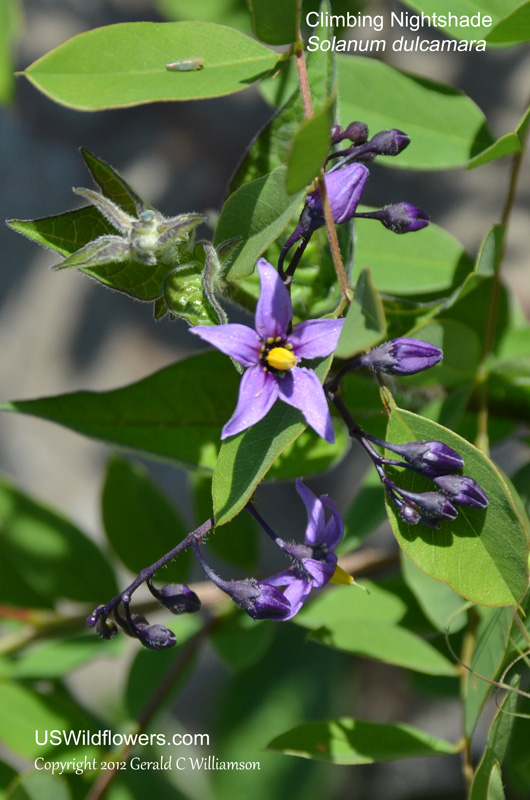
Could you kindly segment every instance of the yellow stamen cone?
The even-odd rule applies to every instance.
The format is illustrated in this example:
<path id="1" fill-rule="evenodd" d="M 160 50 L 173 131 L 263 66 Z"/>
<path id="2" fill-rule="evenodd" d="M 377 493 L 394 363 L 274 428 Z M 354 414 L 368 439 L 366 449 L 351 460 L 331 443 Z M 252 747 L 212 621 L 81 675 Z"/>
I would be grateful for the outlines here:
<path id="1" fill-rule="evenodd" d="M 331 583 L 342 585 L 352 585 L 354 582 L 354 578 L 338 565 L 337 565 L 333 574 L 330 580 Z"/>
<path id="2" fill-rule="evenodd" d="M 296 357 L 293 352 L 283 347 L 275 347 L 269 351 L 266 357 L 267 363 L 272 367 L 278 370 L 283 371 L 290 370 L 296 365 L 297 361 Z"/>

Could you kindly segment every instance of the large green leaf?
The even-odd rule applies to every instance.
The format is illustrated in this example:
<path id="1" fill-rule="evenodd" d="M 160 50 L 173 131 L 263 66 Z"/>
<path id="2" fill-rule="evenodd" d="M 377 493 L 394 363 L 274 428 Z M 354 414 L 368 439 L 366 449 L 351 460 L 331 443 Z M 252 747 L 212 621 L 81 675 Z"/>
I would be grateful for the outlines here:
<path id="1" fill-rule="evenodd" d="M 301 123 L 293 138 L 288 155 L 286 181 L 286 189 L 289 194 L 294 194 L 309 185 L 317 176 L 324 163 L 330 147 L 330 130 L 333 122 L 334 98 L 330 98 L 323 106 L 317 110 L 311 118 Z"/>
<path id="2" fill-rule="evenodd" d="M 366 722 L 351 718 L 339 718 L 334 720 L 302 724 L 276 737 L 268 744 L 266 748 L 298 756 L 339 764 L 366 764 L 399 759 L 451 754 L 456 752 L 457 748 L 449 742 L 434 737 L 414 727 L 403 724 L 383 724 Z"/>
<path id="3" fill-rule="evenodd" d="M 0 483 L 0 602 L 11 605 L 53 607 L 61 597 L 84 602 L 94 602 L 107 595 L 111 596 L 117 592 L 116 581 L 107 560 L 93 542 L 63 516 L 39 503 L 2 479 Z"/>
<path id="4" fill-rule="evenodd" d="M 198 3 L 190 4 L 189 0 L 155 0 L 155 4 L 161 13 L 168 19 L 177 21 L 186 20 L 199 20 L 209 22 L 214 22 L 232 27 L 249 34 L 253 33 L 252 29 L 248 7 L 246 0 L 202 0 Z"/>
<path id="5" fill-rule="evenodd" d="M 106 535 L 113 548 L 127 567 L 135 574 L 152 563 L 174 547 L 186 536 L 187 532 L 173 505 L 150 479 L 146 471 L 139 465 L 115 456 L 109 461 L 102 499 L 102 514 Z M 190 564 L 190 552 L 186 551 L 163 569 L 155 578 L 165 583 L 186 581 Z"/>
<path id="6" fill-rule="evenodd" d="M 439 28 L 457 38 L 467 40 L 489 38 L 488 34 L 493 29 L 488 25 L 483 25 L 484 16 L 491 17 L 494 28 L 507 15 L 511 14 L 520 4 L 522 0 L 457 0 L 448 7 L 441 7 L 437 0 L 405 0 L 405 4 L 417 11 L 430 15 L 435 14 L 447 17 L 447 11 L 451 11 L 453 15 L 452 19 L 447 19 L 448 24 L 444 25 L 436 24 Z M 474 22 L 479 24 L 459 25 L 461 14 L 471 18 L 475 17 Z"/>
<path id="7" fill-rule="evenodd" d="M 91 206 L 69 211 L 59 215 L 30 220 L 8 220 L 8 224 L 13 229 L 45 247 L 53 250 L 65 256 L 70 255 L 91 241 L 103 235 L 116 233 L 113 227 L 102 216 L 96 208 Z"/>
<path id="8" fill-rule="evenodd" d="M 202 450 L 208 444 L 218 442 L 222 427 L 230 416 L 236 403 L 239 375 L 223 354 L 214 352 L 199 355 L 163 369 L 152 375 L 126 387 L 106 392 L 90 392 L 84 391 L 38 399 L 0 404 L 0 410 L 24 413 L 50 420 L 88 436 L 154 456 L 194 465 L 200 463 Z"/>
<path id="9" fill-rule="evenodd" d="M 493 143 L 493 137 L 479 108 L 466 96 L 459 91 L 446 85 L 400 71 L 376 59 L 339 57 L 339 123 L 346 125 L 353 120 L 361 119 L 368 124 L 371 133 L 392 128 L 400 129 L 411 137 L 411 145 L 396 158 L 385 159 L 385 164 L 416 169 L 446 169 L 464 165 L 474 156 Z"/>
<path id="10" fill-rule="evenodd" d="M 299 205 L 301 193 L 290 196 L 285 192 L 285 167 L 279 167 L 268 175 L 244 185 L 228 197 L 221 211 L 214 235 L 214 246 L 218 246 L 231 239 L 238 238 L 240 241 L 235 247 L 226 276 L 231 282 L 252 274 L 257 260 L 282 232 L 296 211 Z"/>
<path id="11" fill-rule="evenodd" d="M 370 267 L 374 283 L 379 291 L 399 296 L 442 291 L 462 282 L 466 275 L 472 271 L 473 262 L 458 241 L 441 228 L 433 224 L 418 232 L 398 235 L 371 220 L 357 219 L 355 228 L 357 237 L 355 254 L 357 268 Z"/>
<path id="12" fill-rule="evenodd" d="M 300 411 L 284 403 L 277 401 L 265 418 L 250 428 L 225 440 L 221 448 L 215 469 L 212 489 L 214 513 L 217 525 L 225 524 L 239 512 L 250 498 L 256 486 L 260 482 L 276 460 L 302 433 L 306 426 Z M 332 358 L 328 358 L 321 362 L 315 371 L 323 382 Z"/>
<path id="13" fill-rule="evenodd" d="M 441 440 L 461 454 L 465 464 L 464 471 L 480 484 L 489 498 L 489 506 L 485 510 L 462 506 L 455 521 L 443 521 L 441 530 L 431 530 L 420 525 L 409 526 L 397 515 L 392 504 L 388 502 L 388 510 L 392 527 L 401 547 L 417 565 L 433 578 L 448 583 L 455 591 L 474 602 L 492 606 L 517 605 L 525 592 L 528 580 L 528 540 L 525 522 L 504 478 L 491 461 L 480 451 L 464 439 L 446 428 L 414 414 L 393 407 L 385 439 L 397 443 L 422 440 Z M 426 478 L 401 469 L 396 479 L 398 484 L 411 491 L 432 491 L 432 483 Z"/>
<path id="14" fill-rule="evenodd" d="M 157 101 L 184 100 L 219 96 L 242 90 L 271 70 L 279 57 L 276 53 L 236 30 L 209 22 L 190 21 L 174 23 L 132 22 L 98 28 L 75 36 L 33 63 L 23 74 L 40 90 L 59 103 L 82 110 L 91 110 L 128 106 Z M 192 71 L 167 71 L 166 63 L 190 58 L 204 58 L 204 68 Z"/>
<path id="15" fill-rule="evenodd" d="M 296 40 L 301 6 L 298 0 L 248 0 L 254 34 L 260 40 L 272 45 L 290 44 Z"/>
<path id="16" fill-rule="evenodd" d="M 528 1 L 515 8 L 495 25 L 493 29 L 486 36 L 487 41 L 495 44 L 504 43 L 508 44 L 526 42 L 530 41 L 530 3 Z M 509 10 L 506 6 L 505 12 Z"/>
<path id="17" fill-rule="evenodd" d="M 452 634 L 465 626 L 467 619 L 464 613 L 457 613 L 464 608 L 464 602 L 460 596 L 455 593 L 444 583 L 434 580 L 413 563 L 408 557 L 403 556 L 401 560 L 403 576 L 406 582 L 422 609 L 424 614 L 437 630 L 443 632 L 448 628 Z"/>

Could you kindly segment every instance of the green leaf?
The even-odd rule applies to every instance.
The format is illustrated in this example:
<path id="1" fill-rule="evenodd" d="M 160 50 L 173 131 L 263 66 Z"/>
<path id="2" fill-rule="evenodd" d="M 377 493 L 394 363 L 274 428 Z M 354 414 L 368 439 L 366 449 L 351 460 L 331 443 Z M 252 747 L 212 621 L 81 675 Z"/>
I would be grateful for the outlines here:
<path id="1" fill-rule="evenodd" d="M 516 8 L 497 23 L 485 37 L 487 42 L 496 44 L 503 43 L 510 44 L 515 43 L 526 42 L 530 40 L 530 2 L 526 2 Z M 505 7 L 505 12 L 509 9 Z"/>
<path id="2" fill-rule="evenodd" d="M 416 328 L 414 336 L 443 349 L 443 360 L 433 368 L 420 375 L 414 376 L 408 381 L 406 385 L 430 385 L 465 386 L 473 383 L 482 357 L 483 344 L 478 335 L 473 329 L 458 320 L 448 319 L 439 319 Z"/>
<path id="3" fill-rule="evenodd" d="M 113 573 L 106 559 L 94 543 L 64 517 L 36 501 L 4 480 L 0 478 L 0 602 L 15 605 L 45 607 L 53 607 L 61 597 L 82 602 L 99 601 L 101 596 L 116 594 L 117 587 Z"/>
<path id="4" fill-rule="evenodd" d="M 329 590 L 297 615 L 295 622 L 312 630 L 310 639 L 329 647 L 427 674 L 455 676 L 455 667 L 444 655 L 423 639 L 400 624 L 409 610 L 404 599 L 382 587 L 363 581 L 362 586 L 368 589 L 364 593 L 355 586 Z"/>
<path id="5" fill-rule="evenodd" d="M 15 411 L 50 420 L 96 439 L 142 452 L 153 457 L 160 457 L 189 465 L 200 464 L 202 449 L 208 444 L 218 442 L 222 427 L 231 415 L 236 404 L 239 376 L 222 353 L 212 352 L 193 357 L 169 367 L 126 387 L 106 392 L 80 392 L 39 399 L 0 404 L 0 410 Z M 223 392 L 214 390 L 216 386 L 222 386 Z"/>
<path id="6" fill-rule="evenodd" d="M 301 6 L 297 0 L 249 0 L 249 5 L 252 21 L 252 26 L 255 37 L 271 45 L 280 45 L 292 43 L 296 40 Z"/>
<path id="7" fill-rule="evenodd" d="M 293 137 L 287 160 L 286 189 L 289 195 L 295 194 L 310 184 L 317 176 L 324 163 L 330 147 L 330 130 L 333 123 L 333 115 L 335 98 L 332 97 L 321 107 L 314 114 L 311 118 L 303 121 Z"/>
<path id="8" fill-rule="evenodd" d="M 122 642 L 117 638 L 105 644 L 104 652 L 98 638 L 91 635 L 71 636 L 67 639 L 42 643 L 18 656 L 10 662 L 9 675 L 17 680 L 26 679 L 51 679 L 62 678 L 92 660 L 102 657 L 106 658 L 118 655 L 121 650 Z"/>
<path id="9" fill-rule="evenodd" d="M 376 530 L 386 519 L 386 515 L 384 503 L 384 489 L 375 470 L 369 467 L 360 488 L 347 512 L 344 516 L 345 529 L 344 538 L 337 549 L 337 553 L 346 553 L 356 549 L 366 537 Z"/>
<path id="10" fill-rule="evenodd" d="M 486 148 L 478 155 L 471 159 L 468 165 L 467 169 L 473 169 L 501 158 L 521 152 L 521 144 L 516 134 L 511 132 L 497 139 L 493 144 Z"/>
<path id="11" fill-rule="evenodd" d="M 348 311 L 335 353 L 338 358 L 349 358 L 381 341 L 386 333 L 386 322 L 384 309 L 381 298 L 374 284 L 370 268 L 366 267 L 360 273 L 354 292 L 354 299 Z"/>
<path id="12" fill-rule="evenodd" d="M 33 220 L 9 220 L 8 225 L 13 229 L 45 247 L 67 256 L 73 253 L 94 239 L 104 235 L 115 234 L 115 230 L 94 207 L 90 206 L 56 215 Z"/>
<path id="13" fill-rule="evenodd" d="M 487 277 L 491 277 L 496 274 L 502 261 L 504 250 L 506 230 L 506 225 L 494 225 L 487 233 L 482 243 L 477 259 L 475 269 L 475 274 Z"/>
<path id="14" fill-rule="evenodd" d="M 385 165 L 418 169 L 447 169 L 467 164 L 468 160 L 492 144 L 494 140 L 481 111 L 467 96 L 452 87 L 403 72 L 376 59 L 357 57 L 338 56 L 339 82 L 339 122 L 345 126 L 352 120 L 361 119 L 367 123 L 372 134 L 380 130 L 394 128 L 404 131 L 411 139 L 411 145 L 395 159 L 385 159 Z"/>
<path id="15" fill-rule="evenodd" d="M 246 430 L 225 440 L 221 447 L 214 474 L 212 491 L 214 513 L 217 526 L 227 523 L 242 509 L 251 496 L 256 486 L 263 478 L 279 455 L 300 436 L 306 426 L 300 411 L 278 400 L 263 420 Z M 332 359 L 328 358 L 321 362 L 315 370 L 319 378 L 323 381 Z"/>
<path id="16" fill-rule="evenodd" d="M 30 65 L 23 74 L 41 91 L 59 103 L 82 110 L 94 110 L 135 105 L 156 101 L 185 100 L 220 96 L 240 91 L 259 79 L 273 68 L 278 58 L 276 53 L 236 30 L 215 23 L 192 21 L 172 23 L 133 22 L 107 26 L 84 32 L 70 39 Z M 165 63 L 196 57 L 205 58 L 204 69 L 184 72 L 169 72 Z"/>
<path id="17" fill-rule="evenodd" d="M 491 606 L 518 605 L 525 591 L 528 580 L 528 539 L 524 521 L 503 477 L 491 461 L 471 444 L 448 429 L 414 414 L 395 407 L 391 413 L 386 439 L 396 443 L 421 440 L 440 440 L 459 452 L 465 463 L 464 471 L 480 484 L 489 498 L 489 507 L 485 510 L 468 507 L 460 507 L 457 520 L 443 522 L 439 531 L 418 526 L 408 526 L 396 513 L 393 506 L 388 502 L 388 511 L 393 530 L 400 545 L 414 563 L 432 577 L 445 582 L 455 591 L 474 602 Z M 396 483 L 404 488 L 417 492 L 432 490 L 432 483 L 422 476 L 399 470 Z"/>
<path id="18" fill-rule="evenodd" d="M 498 779 L 494 777 L 492 786 L 492 773 L 499 769 L 505 755 L 515 719 L 515 714 L 518 696 L 517 691 L 509 691 L 499 708 L 489 730 L 486 748 L 475 772 L 468 800 L 501 800 L 503 795 L 499 793 Z M 516 679 L 514 683 L 514 688 L 518 688 L 520 680 Z M 500 786 L 502 792 L 502 780 Z"/>
<path id="19" fill-rule="evenodd" d="M 11 785 L 9 790 L 5 797 L 8 800 L 70 800 L 71 796 L 68 785 L 64 777 L 44 772 L 33 772 L 33 773 L 22 775 Z"/>
<path id="20" fill-rule="evenodd" d="M 476 633 L 476 640 L 470 667 L 471 671 L 467 683 L 464 706 L 464 727 L 466 736 L 471 737 L 485 702 L 493 687 L 488 681 L 495 680 L 503 663 L 508 645 L 513 624 L 513 617 L 512 610 L 508 608 L 483 608 L 476 608 L 479 620 Z"/>
<path id="21" fill-rule="evenodd" d="M 369 265 L 372 272 L 373 282 L 380 292 L 402 296 L 422 294 L 447 290 L 454 285 L 458 285 L 473 268 L 473 261 L 465 252 L 462 246 L 448 233 L 432 223 L 421 231 L 400 235 L 395 234 L 372 220 L 357 219 L 355 228 L 357 236 L 355 253 L 356 263 L 360 268 Z"/>
<path id="22" fill-rule="evenodd" d="M 520 4 L 521 0 L 474 0 L 470 2 L 466 0 L 458 0 L 449 10 L 458 17 L 462 15 L 473 17 L 480 13 L 482 17 L 491 15 L 494 26 Z M 446 33 L 456 38 L 466 40 L 489 38 L 490 27 L 485 25 L 462 26 L 452 23 L 445 26 L 437 26 Z M 446 15 L 446 9 L 440 7 L 436 0 L 406 0 L 406 5 L 420 12 L 430 15 L 434 13 Z"/>
<path id="23" fill-rule="evenodd" d="M 96 753 L 96 747 L 88 745 L 77 745 L 72 741 L 68 746 L 64 742 L 56 747 L 50 741 L 49 732 L 56 730 L 78 732 L 77 736 L 87 730 L 94 730 L 94 722 L 72 700 L 62 693 L 42 694 L 29 690 L 23 685 L 0 680 L 0 704 L 2 711 L 0 718 L 0 737 L 4 745 L 17 754 L 29 759 L 47 755 L 53 752 L 54 759 L 63 757 L 70 761 L 78 757 L 91 759 Z"/>
<path id="24" fill-rule="evenodd" d="M 240 239 L 240 243 L 236 245 L 226 277 L 230 281 L 236 281 L 252 273 L 257 260 L 278 237 L 298 209 L 301 193 L 290 197 L 285 191 L 285 167 L 279 167 L 268 175 L 246 184 L 229 196 L 221 211 L 214 235 L 214 247 L 234 238 Z"/>
<path id="25" fill-rule="evenodd" d="M 109 460 L 102 498 L 102 515 L 106 535 L 113 548 L 127 568 L 135 574 L 171 550 L 186 536 L 187 532 L 173 505 L 151 480 L 147 472 L 139 465 L 115 456 Z M 177 559 L 166 566 L 155 579 L 164 583 L 185 582 L 189 572 L 191 552 L 183 552 Z"/>
<path id="26" fill-rule="evenodd" d="M 199 3 L 190 4 L 188 0 L 155 0 L 155 4 L 162 15 L 171 20 L 198 20 L 217 23 L 230 26 L 251 35 L 252 29 L 248 7 L 246 0 L 203 0 Z"/>
<path id="27" fill-rule="evenodd" d="M 451 634 L 460 630 L 466 625 L 467 619 L 466 614 L 457 612 L 463 611 L 465 607 L 462 598 L 456 594 L 445 584 L 434 580 L 413 563 L 409 558 L 402 555 L 401 564 L 404 579 L 421 607 L 424 614 L 437 630 L 443 632 L 448 629 Z"/>
<path id="28" fill-rule="evenodd" d="M 267 474 L 267 480 L 283 481 L 292 480 L 297 477 L 305 478 L 322 473 L 334 466 L 343 458 L 350 445 L 350 439 L 344 426 L 337 422 L 334 424 L 335 442 L 330 444 L 316 434 L 312 429 L 308 428 L 278 456 Z"/>
<path id="29" fill-rule="evenodd" d="M 307 723 L 296 727 L 276 737 L 268 744 L 266 748 L 298 756 L 339 764 L 365 764 L 399 759 L 451 754 L 456 752 L 455 746 L 450 743 L 432 736 L 414 727 L 403 724 L 383 724 L 366 722 L 351 718 L 340 718 L 323 722 Z"/>
<path id="30" fill-rule="evenodd" d="M 102 160 L 98 158 L 85 148 L 80 148 L 80 151 L 91 174 L 94 180 L 100 188 L 103 194 L 119 206 L 127 213 L 132 216 L 136 216 L 140 210 L 144 210 L 150 207 L 132 188 L 115 169 Z"/>
<path id="31" fill-rule="evenodd" d="M 253 143 L 232 181 L 229 191 L 233 192 L 243 184 L 252 181 L 269 173 L 279 166 L 285 165 L 292 139 L 304 119 L 304 108 L 303 99 L 298 88 L 296 69 L 285 67 L 271 83 L 279 87 L 280 95 L 286 96 L 282 90 L 284 86 L 292 87 L 293 92 L 270 122 L 264 128 Z M 318 107 L 324 106 L 332 92 L 334 75 L 333 66 L 333 55 L 331 51 L 325 53 L 321 51 L 310 54 L 307 60 L 307 70 L 313 104 Z M 332 35 L 328 27 L 320 29 L 322 36 Z M 294 79 L 292 84 L 289 78 L 291 74 Z M 290 59 L 291 65 L 294 59 Z"/>

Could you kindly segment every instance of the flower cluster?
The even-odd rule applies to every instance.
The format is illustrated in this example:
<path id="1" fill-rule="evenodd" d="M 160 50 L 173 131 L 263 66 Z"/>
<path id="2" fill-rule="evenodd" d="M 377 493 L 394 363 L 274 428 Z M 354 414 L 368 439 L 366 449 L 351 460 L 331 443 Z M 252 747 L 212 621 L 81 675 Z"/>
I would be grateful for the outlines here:
<path id="1" fill-rule="evenodd" d="M 398 156 L 408 145 L 411 139 L 404 133 L 396 129 L 381 131 L 368 140 L 368 127 L 363 122 L 353 122 L 343 131 L 338 125 L 332 128 L 332 144 L 335 145 L 347 138 L 353 143 L 349 147 L 332 152 L 328 157 L 326 164 L 335 159 L 339 159 L 323 176 L 334 223 L 341 224 L 355 218 L 377 219 L 392 232 L 401 234 L 420 230 L 429 224 L 429 217 L 423 210 L 403 201 L 372 212 L 356 212 L 369 175 L 367 164 L 378 156 Z M 288 251 L 299 240 L 306 245 L 313 232 L 325 224 L 324 212 L 320 191 L 318 188 L 308 194 L 298 224 L 283 246 L 279 261 L 279 271 L 283 272 L 283 262 Z"/>
<path id="2" fill-rule="evenodd" d="M 325 495 L 318 498 L 298 478 L 296 488 L 306 508 L 308 520 L 303 544 L 299 545 L 286 542 L 275 534 L 251 505 L 249 510 L 262 526 L 277 547 L 290 557 L 292 563 L 288 568 L 262 581 L 253 578 L 231 581 L 222 580 L 205 562 L 198 543 L 194 543 L 194 549 L 207 576 L 224 592 L 229 595 L 235 604 L 256 620 L 261 619 L 289 620 L 297 614 L 313 589 L 321 588 L 330 582 L 351 584 L 353 579 L 338 566 L 334 550 L 342 539 L 344 525 L 333 501 Z M 330 514 L 326 520 L 326 510 Z"/>

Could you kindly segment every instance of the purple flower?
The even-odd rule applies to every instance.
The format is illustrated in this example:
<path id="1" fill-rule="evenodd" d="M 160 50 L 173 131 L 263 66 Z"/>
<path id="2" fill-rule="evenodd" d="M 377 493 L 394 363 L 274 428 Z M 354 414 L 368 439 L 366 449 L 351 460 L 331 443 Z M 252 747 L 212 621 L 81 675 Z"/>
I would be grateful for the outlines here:
<path id="1" fill-rule="evenodd" d="M 450 501 L 443 495 L 437 492 L 423 492 L 419 493 L 408 491 L 401 488 L 396 489 L 405 500 L 412 502 L 425 516 L 439 520 L 445 519 L 450 520 L 456 519 L 458 513 Z"/>
<path id="2" fill-rule="evenodd" d="M 468 476 L 450 475 L 444 475 L 433 478 L 434 483 L 440 491 L 454 503 L 460 505 L 465 505 L 485 509 L 488 505 L 488 497 L 478 483 Z"/>
<path id="3" fill-rule="evenodd" d="M 443 353 L 441 349 L 427 342 L 407 337 L 402 337 L 386 342 L 360 357 L 357 362 L 363 366 L 370 367 L 376 371 L 398 375 L 411 375 L 432 367 L 442 359 Z"/>
<path id="4" fill-rule="evenodd" d="M 368 168 L 361 164 L 349 164 L 338 170 L 327 172 L 324 177 L 326 190 L 335 224 L 341 224 L 352 218 L 359 203 L 369 174 Z M 321 197 L 319 191 L 315 190 L 306 196 L 306 205 L 311 211 L 313 225 L 312 230 L 325 224 Z M 315 225 L 318 220 L 319 224 Z"/>
<path id="5" fill-rule="evenodd" d="M 332 353 L 336 346 L 344 321 L 336 319 L 310 320 L 295 324 L 291 332 L 292 309 L 289 293 L 273 266 L 264 259 L 258 261 L 261 290 L 255 313 L 255 330 L 240 324 L 233 323 L 216 326 L 196 326 L 191 331 L 237 361 L 246 369 L 241 381 L 237 406 L 233 415 L 223 428 L 222 439 L 247 429 L 265 417 L 277 398 L 301 411 L 308 425 L 329 442 L 334 442 L 334 433 L 327 401 L 321 384 L 314 370 L 298 366 L 299 360 L 325 357 Z"/>
<path id="6" fill-rule="evenodd" d="M 336 571 L 343 572 L 337 566 L 337 557 L 333 551 L 342 539 L 344 528 L 344 523 L 333 501 L 325 495 L 318 498 L 297 478 L 296 488 L 306 507 L 308 519 L 303 546 L 291 545 L 276 538 L 276 542 L 284 552 L 289 553 L 294 560 L 291 567 L 267 579 L 267 584 L 274 587 L 284 587 L 283 594 L 290 603 L 290 613 L 283 619 L 291 619 L 299 611 L 312 589 L 323 587 L 332 579 Z M 326 509 L 331 513 L 326 521 Z M 340 575 L 337 582 L 341 582 Z"/>

